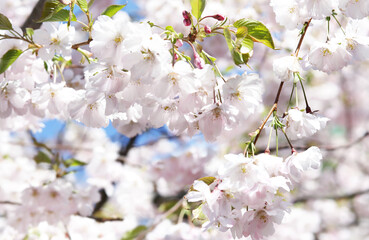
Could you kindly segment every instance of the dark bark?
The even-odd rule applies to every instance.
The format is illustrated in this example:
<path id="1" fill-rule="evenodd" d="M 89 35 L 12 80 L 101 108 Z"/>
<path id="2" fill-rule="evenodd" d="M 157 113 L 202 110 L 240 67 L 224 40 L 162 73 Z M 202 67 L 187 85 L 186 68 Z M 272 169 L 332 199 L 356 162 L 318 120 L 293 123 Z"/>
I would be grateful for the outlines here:
<path id="1" fill-rule="evenodd" d="M 37 23 L 36 21 L 41 18 L 43 7 L 46 0 L 39 0 L 35 6 L 34 7 L 31 13 L 27 19 L 21 27 L 23 31 L 27 28 L 31 28 L 36 29 L 40 28 L 40 27 L 42 23 Z"/>

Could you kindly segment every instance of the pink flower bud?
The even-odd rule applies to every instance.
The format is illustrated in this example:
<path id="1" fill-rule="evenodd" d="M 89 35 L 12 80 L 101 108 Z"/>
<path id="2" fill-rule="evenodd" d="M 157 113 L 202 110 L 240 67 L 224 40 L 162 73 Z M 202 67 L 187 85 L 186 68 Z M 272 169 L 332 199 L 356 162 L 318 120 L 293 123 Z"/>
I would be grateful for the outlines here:
<path id="1" fill-rule="evenodd" d="M 189 12 L 185 10 L 185 11 L 182 12 L 183 18 L 186 19 L 190 19 L 190 13 Z"/>
<path id="2" fill-rule="evenodd" d="M 205 32 L 209 34 L 209 32 L 210 34 L 212 30 L 211 29 L 208 25 L 205 25 L 204 28 Z"/>
<path id="3" fill-rule="evenodd" d="M 181 39 L 177 39 L 176 43 L 175 44 L 176 48 L 177 46 L 178 48 L 183 46 L 183 41 Z"/>
<path id="4" fill-rule="evenodd" d="M 174 54 L 174 60 L 177 61 L 179 57 L 178 56 L 175 52 Z"/>
<path id="5" fill-rule="evenodd" d="M 218 20 L 218 21 L 222 21 L 226 18 L 225 17 L 219 14 L 215 14 L 217 15 L 210 16 Z"/>
<path id="6" fill-rule="evenodd" d="M 190 26 L 191 24 L 191 20 L 189 19 L 184 19 L 183 22 L 185 26 Z"/>
<path id="7" fill-rule="evenodd" d="M 197 68 L 202 69 L 203 69 L 204 65 L 205 64 L 203 59 L 201 58 L 197 52 L 194 52 L 194 64 Z"/>

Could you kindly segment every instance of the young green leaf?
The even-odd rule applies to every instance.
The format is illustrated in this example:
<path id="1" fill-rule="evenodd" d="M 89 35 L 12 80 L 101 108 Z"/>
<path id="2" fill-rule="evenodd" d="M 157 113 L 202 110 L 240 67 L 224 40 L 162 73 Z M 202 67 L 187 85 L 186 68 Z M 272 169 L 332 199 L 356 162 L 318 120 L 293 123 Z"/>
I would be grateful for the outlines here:
<path id="1" fill-rule="evenodd" d="M 174 28 L 171 26 L 167 26 L 165 29 L 171 32 L 175 32 Z"/>
<path id="2" fill-rule="evenodd" d="M 46 19 L 42 22 L 53 22 L 68 21 L 69 19 L 69 10 L 65 9 L 63 9 L 57 12 L 49 18 Z M 71 21 L 75 21 L 77 20 L 76 16 L 72 13 L 72 16 Z"/>
<path id="3" fill-rule="evenodd" d="M 42 151 L 39 151 L 35 157 L 34 158 L 35 162 L 39 164 L 40 163 L 51 163 L 51 159 L 50 158 L 47 154 Z"/>
<path id="4" fill-rule="evenodd" d="M 192 222 L 195 224 L 201 225 L 207 221 L 208 221 L 208 219 L 206 215 L 204 214 L 202 210 L 203 206 L 204 205 L 200 205 L 199 207 L 194 210 L 193 209 L 192 215 L 193 213 L 193 217 Z"/>
<path id="5" fill-rule="evenodd" d="M 27 36 L 32 37 L 34 33 L 34 29 L 32 28 L 26 28 L 26 32 Z"/>
<path id="6" fill-rule="evenodd" d="M 243 38 L 247 36 L 248 32 L 248 31 L 247 27 L 243 26 L 242 26 L 238 28 L 236 32 L 236 38 Z"/>
<path id="7" fill-rule="evenodd" d="M 224 31 L 224 36 L 228 47 L 231 52 L 233 50 L 232 39 L 230 30 L 227 28 L 225 28 Z"/>
<path id="8" fill-rule="evenodd" d="M 4 15 L 0 13 L 0 30 L 12 30 L 13 28 L 11 23 L 8 18 Z"/>
<path id="9" fill-rule="evenodd" d="M 126 6 L 126 4 L 122 5 L 112 5 L 105 9 L 101 15 L 105 15 L 111 17 L 113 17 L 115 14 Z"/>
<path id="10" fill-rule="evenodd" d="M 234 47 L 234 44 L 232 39 L 230 30 L 227 28 L 225 28 L 224 31 L 224 36 L 233 59 L 234 63 L 237 65 L 243 64 L 244 63 L 242 57 L 241 53 L 237 51 Z"/>
<path id="11" fill-rule="evenodd" d="M 138 226 L 132 230 L 126 233 L 121 239 L 122 240 L 133 240 L 137 238 L 139 234 L 147 229 L 147 227 L 142 225 L 140 225 Z"/>
<path id="12" fill-rule="evenodd" d="M 191 11 L 193 15 L 198 20 L 200 19 L 203 11 L 204 11 L 206 3 L 206 0 L 191 0 L 191 9 L 192 7 Z"/>
<path id="13" fill-rule="evenodd" d="M 244 63 L 243 59 L 242 54 L 234 49 L 231 52 L 232 57 L 235 64 L 239 66 L 240 65 Z"/>
<path id="14" fill-rule="evenodd" d="M 87 164 L 85 163 L 73 158 L 69 159 L 64 161 L 64 162 L 67 167 L 72 167 L 83 166 Z"/>
<path id="15" fill-rule="evenodd" d="M 207 177 L 203 177 L 196 180 L 201 181 L 202 181 L 208 185 L 212 184 L 216 179 L 215 177 L 209 176 Z M 192 187 L 194 186 L 192 185 L 189 190 L 190 191 L 194 191 L 196 190 Z"/>
<path id="16" fill-rule="evenodd" d="M 0 74 L 4 73 L 16 60 L 22 53 L 24 51 L 17 49 L 11 49 L 4 54 L 0 60 Z"/>
<path id="17" fill-rule="evenodd" d="M 88 5 L 87 0 L 77 0 L 77 4 L 81 9 L 83 12 L 87 12 L 88 10 Z"/>
<path id="18" fill-rule="evenodd" d="M 96 0 L 90 0 L 88 3 L 88 8 L 90 8 L 95 1 Z"/>
<path id="19" fill-rule="evenodd" d="M 259 42 L 273 49 L 275 49 L 274 43 L 271 35 L 270 32 L 266 26 L 260 22 L 255 20 L 247 19 L 240 19 L 233 24 L 233 26 L 237 28 L 246 27 L 248 32 L 248 36 L 255 42 Z"/>
<path id="20" fill-rule="evenodd" d="M 211 60 L 213 62 L 217 61 L 216 60 L 216 58 L 210 55 L 206 52 L 203 50 L 202 51 L 202 52 L 204 55 L 205 56 Z"/>
<path id="21" fill-rule="evenodd" d="M 208 177 L 204 177 L 197 179 L 200 181 L 202 181 L 208 185 L 212 184 L 216 179 L 215 177 L 209 176 Z"/>
<path id="22" fill-rule="evenodd" d="M 44 5 L 41 17 L 37 22 L 44 22 L 50 18 L 65 7 L 68 6 L 61 3 L 57 0 L 47 0 Z"/>
<path id="23" fill-rule="evenodd" d="M 242 41 L 240 51 L 242 53 L 249 53 L 253 50 L 254 44 L 253 40 L 251 38 L 247 37 L 245 37 Z"/>

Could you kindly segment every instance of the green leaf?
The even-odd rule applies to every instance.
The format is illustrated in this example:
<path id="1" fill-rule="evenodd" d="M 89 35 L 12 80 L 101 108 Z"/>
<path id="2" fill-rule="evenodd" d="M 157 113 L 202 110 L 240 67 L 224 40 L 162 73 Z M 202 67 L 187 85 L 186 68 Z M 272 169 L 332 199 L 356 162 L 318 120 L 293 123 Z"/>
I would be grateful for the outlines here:
<path id="1" fill-rule="evenodd" d="M 147 227 L 143 225 L 140 225 L 138 226 L 132 230 L 126 233 L 121 239 L 122 240 L 133 240 L 137 238 L 140 233 L 148 229 L 147 228 Z"/>
<path id="2" fill-rule="evenodd" d="M 202 181 L 208 185 L 212 184 L 216 179 L 217 178 L 210 176 L 206 176 L 208 177 L 199 178 L 198 181 Z"/>
<path id="3" fill-rule="evenodd" d="M 105 15 L 111 17 L 113 17 L 115 14 L 126 6 L 126 4 L 122 5 L 112 5 L 105 9 L 103 13 L 100 15 Z"/>
<path id="4" fill-rule="evenodd" d="M 0 13 L 0 30 L 12 30 L 13 28 L 11 23 L 8 18 L 4 15 Z"/>
<path id="5" fill-rule="evenodd" d="M 50 18 L 65 7 L 68 5 L 66 5 L 61 3 L 57 0 L 47 0 L 44 5 L 42 12 L 41 17 L 37 22 L 44 22 Z"/>
<path id="6" fill-rule="evenodd" d="M 246 37 L 242 40 L 240 52 L 243 53 L 249 53 L 253 50 L 254 44 L 253 40 L 251 38 L 247 37 Z"/>
<path id="7" fill-rule="evenodd" d="M 216 58 L 210 55 L 206 52 L 203 50 L 202 49 L 202 54 L 204 54 L 204 56 L 205 56 L 211 60 L 213 62 L 217 61 L 216 60 Z"/>
<path id="8" fill-rule="evenodd" d="M 77 4 L 81 9 L 83 12 L 87 12 L 89 7 L 87 1 L 88 0 L 77 0 Z"/>
<path id="9" fill-rule="evenodd" d="M 235 64 L 239 66 L 240 65 L 244 63 L 243 59 L 242 54 L 237 51 L 234 48 L 231 52 L 232 57 Z"/>
<path id="10" fill-rule="evenodd" d="M 46 19 L 42 22 L 55 22 L 68 21 L 69 19 L 69 10 L 65 9 L 63 9 L 57 12 L 49 18 Z M 77 19 L 75 15 L 73 13 L 72 16 L 71 21 L 76 21 Z"/>
<path id="11" fill-rule="evenodd" d="M 198 18 L 196 19 L 198 20 L 200 19 L 203 12 L 205 8 L 206 2 L 206 0 L 191 0 L 191 9 L 192 7 L 191 11 L 194 17 Z"/>
<path id="12" fill-rule="evenodd" d="M 237 28 L 246 27 L 248 32 L 248 36 L 255 42 L 259 42 L 273 49 L 275 49 L 274 43 L 271 35 L 270 32 L 266 26 L 260 22 L 255 20 L 247 19 L 240 19 L 233 24 L 233 26 Z"/>
<path id="13" fill-rule="evenodd" d="M 174 28 L 171 26 L 167 26 L 165 29 L 171 32 L 175 32 Z"/>
<path id="14" fill-rule="evenodd" d="M 39 164 L 40 163 L 51 163 L 51 159 L 50 158 L 47 154 L 42 151 L 39 151 L 37 155 L 34 158 L 35 162 Z"/>
<path id="15" fill-rule="evenodd" d="M 237 51 L 234 47 L 234 44 L 232 39 L 230 30 L 227 28 L 225 28 L 224 31 L 224 36 L 233 59 L 234 63 L 237 65 L 243 64 L 244 63 L 242 57 L 241 53 Z"/>
<path id="16" fill-rule="evenodd" d="M 193 211 L 194 210 L 198 208 L 202 205 L 203 201 L 199 201 L 195 202 L 187 202 L 187 208 L 185 209 Z"/>
<path id="17" fill-rule="evenodd" d="M 32 28 L 26 28 L 26 32 L 27 36 L 32 37 L 34 33 L 34 29 Z"/>
<path id="18" fill-rule="evenodd" d="M 248 32 L 248 31 L 247 27 L 243 26 L 242 26 L 238 28 L 236 32 L 236 38 L 243 38 L 247 36 Z"/>
<path id="19" fill-rule="evenodd" d="M 48 66 L 46 61 L 44 61 L 44 68 L 47 73 L 48 71 Z"/>
<path id="20" fill-rule="evenodd" d="M 225 28 L 224 31 L 224 36 L 228 47 L 231 52 L 233 49 L 232 39 L 230 30 L 227 28 Z"/>
<path id="21" fill-rule="evenodd" d="M 17 49 L 11 49 L 4 54 L 0 60 L 0 74 L 4 73 L 16 60 L 22 53 L 24 51 Z"/>
<path id="22" fill-rule="evenodd" d="M 95 1 L 96 0 L 90 0 L 88 3 L 88 8 L 90 8 Z"/>
<path id="23" fill-rule="evenodd" d="M 208 185 L 212 184 L 216 179 L 215 177 L 209 176 L 207 177 L 205 177 L 197 179 L 198 181 L 202 181 Z M 189 190 L 190 191 L 196 191 L 193 187 L 193 185 L 192 185 Z"/>
<path id="24" fill-rule="evenodd" d="M 199 207 L 194 210 L 193 210 L 192 214 L 193 212 L 193 217 L 192 222 L 195 224 L 201 225 L 207 221 L 208 221 L 208 220 L 207 216 L 203 213 L 202 209 L 203 205 L 200 205 Z"/>
<path id="25" fill-rule="evenodd" d="M 73 158 L 69 159 L 64 161 L 64 162 L 67 167 L 72 167 L 83 166 L 87 164 L 85 163 Z"/>

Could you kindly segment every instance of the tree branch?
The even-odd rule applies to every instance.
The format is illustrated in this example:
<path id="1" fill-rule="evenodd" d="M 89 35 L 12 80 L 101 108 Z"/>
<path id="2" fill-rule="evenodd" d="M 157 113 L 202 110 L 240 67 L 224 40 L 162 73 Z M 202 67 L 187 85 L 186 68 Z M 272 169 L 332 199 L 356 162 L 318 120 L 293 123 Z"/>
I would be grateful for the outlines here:
<path id="1" fill-rule="evenodd" d="M 277 107 L 280 95 L 283 87 L 284 81 L 282 81 L 279 86 L 277 94 L 273 105 L 267 116 L 260 126 L 257 131 L 257 134 L 254 140 L 254 145 L 256 145 L 256 143 L 266 123 L 273 112 L 277 110 Z M 296 58 L 298 55 L 308 28 L 312 19 L 310 19 L 310 20 L 304 23 L 304 26 L 302 30 L 302 33 L 295 51 Z M 245 153 L 247 150 L 248 149 L 245 149 Z"/>
<path id="2" fill-rule="evenodd" d="M 42 14 L 43 7 L 46 0 L 39 0 L 35 6 L 34 7 L 31 13 L 27 19 L 21 27 L 24 32 L 26 28 L 30 28 L 37 29 L 43 24 L 41 23 L 36 22 L 36 20 L 40 19 Z"/>
<path id="3" fill-rule="evenodd" d="M 369 189 L 364 190 L 348 194 L 341 195 L 321 196 L 309 196 L 298 198 L 293 201 L 294 205 L 296 203 L 302 203 L 311 200 L 331 199 L 335 200 L 346 199 L 351 199 L 357 196 L 364 194 L 369 193 Z"/>
<path id="4" fill-rule="evenodd" d="M 91 38 L 87 40 L 87 41 L 79 43 L 72 45 L 72 47 L 71 48 L 76 50 L 80 47 L 86 45 L 87 45 L 93 40 Z"/>
<path id="5" fill-rule="evenodd" d="M 319 148 L 326 151 L 335 151 L 341 149 L 350 148 L 354 146 L 362 141 L 369 136 L 369 131 L 366 131 L 362 136 L 352 142 L 337 146 L 320 146 Z M 297 150 L 306 150 L 311 146 L 296 146 L 298 147 L 293 147 Z M 282 149 L 288 149 L 291 147 L 287 146 L 283 146 L 278 148 L 281 150 Z M 274 151 L 277 149 L 275 148 L 270 148 L 270 151 Z"/>
<path id="6" fill-rule="evenodd" d="M 184 198 L 181 198 L 175 205 L 162 215 L 160 217 L 157 221 L 146 230 L 138 235 L 136 239 L 137 240 L 143 240 L 148 233 L 155 229 L 156 226 L 158 225 L 169 216 L 179 209 L 183 204 L 184 200 Z"/>
<path id="7" fill-rule="evenodd" d="M 99 211 L 105 204 L 109 198 L 108 197 L 104 189 L 100 189 L 99 191 L 100 197 L 101 197 L 99 202 L 96 203 L 94 208 L 92 214 L 93 215 Z"/>
<path id="8" fill-rule="evenodd" d="M 21 203 L 9 201 L 0 201 L 0 204 L 17 205 L 23 205 Z"/>

